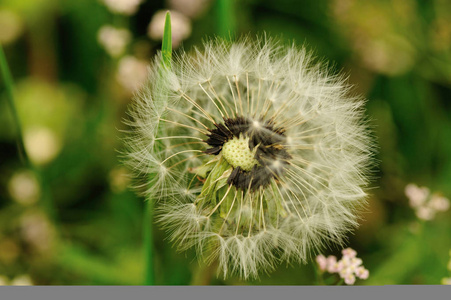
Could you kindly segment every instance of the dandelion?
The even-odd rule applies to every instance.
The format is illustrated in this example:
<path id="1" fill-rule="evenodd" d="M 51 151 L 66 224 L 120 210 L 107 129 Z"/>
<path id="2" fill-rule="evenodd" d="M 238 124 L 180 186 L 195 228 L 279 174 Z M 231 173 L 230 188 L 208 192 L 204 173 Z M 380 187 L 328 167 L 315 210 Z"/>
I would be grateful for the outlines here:
<path id="1" fill-rule="evenodd" d="M 365 202 L 366 171 L 371 161 L 371 143 L 364 116 L 363 99 L 348 96 L 348 87 L 341 76 L 329 75 L 324 65 L 312 63 L 312 54 L 295 46 L 284 47 L 266 39 L 255 42 L 244 39 L 234 43 L 218 40 L 206 43 L 203 49 L 195 49 L 192 54 L 182 53 L 173 60 L 171 69 L 161 69 L 161 58 L 157 58 L 151 65 L 148 83 L 130 110 L 132 131 L 126 142 L 128 149 L 128 163 L 139 177 L 145 177 L 146 195 L 158 201 L 158 219 L 182 251 L 194 246 L 207 263 L 217 259 L 223 276 L 237 274 L 243 278 L 255 277 L 261 272 L 269 271 L 282 261 L 305 262 L 312 252 L 330 242 L 343 243 L 346 234 L 357 225 L 357 211 Z"/>

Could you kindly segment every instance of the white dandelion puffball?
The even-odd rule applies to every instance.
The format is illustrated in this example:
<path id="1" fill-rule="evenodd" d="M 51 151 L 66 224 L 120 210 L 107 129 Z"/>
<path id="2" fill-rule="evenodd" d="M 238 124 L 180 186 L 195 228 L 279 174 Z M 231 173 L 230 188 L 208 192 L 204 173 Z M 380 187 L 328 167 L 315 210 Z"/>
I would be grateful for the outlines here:
<path id="1" fill-rule="evenodd" d="M 243 278 L 256 277 L 258 273 L 271 271 L 279 262 L 304 262 L 323 246 L 331 242 L 342 244 L 346 233 L 356 227 L 358 219 L 357 212 L 365 203 L 366 194 L 363 189 L 368 183 L 367 170 L 372 162 L 372 140 L 364 114 L 364 102 L 361 98 L 348 96 L 349 87 L 340 76 L 330 75 L 322 64 L 312 62 L 312 55 L 304 49 L 294 46 L 284 46 L 268 39 L 254 41 L 246 37 L 234 43 L 218 39 L 205 44 L 203 48 L 174 57 L 171 69 L 162 68 L 161 57 L 151 64 L 148 82 L 130 110 L 131 119 L 129 123 L 132 129 L 126 141 L 129 164 L 139 177 L 145 177 L 146 195 L 156 201 L 158 219 L 182 251 L 194 246 L 207 263 L 217 259 L 223 276 L 236 274 Z"/>

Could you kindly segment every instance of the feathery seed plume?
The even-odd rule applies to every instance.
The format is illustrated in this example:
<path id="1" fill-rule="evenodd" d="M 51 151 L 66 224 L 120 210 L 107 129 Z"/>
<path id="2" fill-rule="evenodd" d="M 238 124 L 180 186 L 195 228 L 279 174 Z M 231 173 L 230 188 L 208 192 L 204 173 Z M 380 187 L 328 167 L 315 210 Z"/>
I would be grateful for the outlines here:
<path id="1" fill-rule="evenodd" d="M 362 98 L 349 95 L 349 87 L 342 76 L 330 75 L 323 64 L 313 62 L 312 54 L 302 48 L 281 45 L 265 38 L 255 41 L 245 38 L 234 43 L 219 39 L 205 43 L 202 49 L 197 48 L 191 53 L 182 53 L 174 58 L 171 69 L 161 69 L 161 57 L 157 57 L 150 67 L 149 79 L 130 110 L 132 131 L 126 140 L 128 148 L 128 162 L 139 178 L 145 177 L 146 195 L 157 201 L 158 219 L 181 250 L 195 247 L 199 255 L 209 262 L 217 259 L 224 277 L 234 273 L 245 279 L 271 270 L 282 261 L 306 262 L 307 258 L 327 243 L 342 243 L 346 234 L 357 225 L 358 211 L 365 203 L 366 194 L 364 188 L 368 182 L 367 169 L 371 165 L 372 142 L 365 118 Z"/>

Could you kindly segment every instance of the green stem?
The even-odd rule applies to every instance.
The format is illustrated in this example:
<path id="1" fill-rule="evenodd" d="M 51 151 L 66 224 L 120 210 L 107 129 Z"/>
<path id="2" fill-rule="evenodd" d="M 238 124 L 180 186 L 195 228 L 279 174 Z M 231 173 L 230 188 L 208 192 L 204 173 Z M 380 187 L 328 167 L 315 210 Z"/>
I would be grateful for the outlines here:
<path id="1" fill-rule="evenodd" d="M 17 143 L 20 160 L 32 171 L 33 171 L 38 181 L 42 191 L 41 204 L 51 220 L 56 221 L 56 211 L 52 201 L 49 187 L 46 183 L 41 172 L 31 161 L 27 153 L 25 148 L 21 124 L 15 104 L 14 89 L 14 83 L 11 74 L 3 49 L 0 44 L 0 67 L 7 94 L 8 103 L 10 107 L 17 132 Z"/>
<path id="2" fill-rule="evenodd" d="M 316 279 L 318 285 L 325 285 L 325 283 L 323 277 L 323 273 L 319 268 L 316 263 L 313 263 L 313 267 L 315 271 Z"/>
<path id="3" fill-rule="evenodd" d="M 144 219 L 143 225 L 145 250 L 145 285 L 155 285 L 154 264 L 154 246 L 152 230 L 153 218 L 153 203 L 151 199 L 147 199 L 145 206 Z"/>
<path id="4" fill-rule="evenodd" d="M 236 27 L 235 14 L 236 16 L 235 9 L 235 0 L 216 0 L 216 16 L 218 21 L 217 26 L 217 32 L 219 36 L 227 39 L 231 39 L 235 35 Z"/>
<path id="5" fill-rule="evenodd" d="M 6 90 L 7 94 L 8 103 L 10 107 L 13 117 L 14 122 L 17 130 L 17 144 L 20 158 L 27 166 L 32 167 L 31 161 L 30 161 L 25 149 L 22 131 L 22 127 L 20 121 L 15 104 L 14 93 L 14 85 L 10 70 L 8 66 L 7 61 L 2 47 L 0 43 L 0 67 L 2 76 Z"/>
<path id="6" fill-rule="evenodd" d="M 152 228 L 153 226 L 153 216 L 154 208 L 153 199 L 147 199 L 144 216 L 144 220 L 143 224 L 144 228 L 145 259 L 145 285 L 155 285 L 154 257 L 154 245 Z M 172 50 L 171 20 L 169 11 L 166 14 L 165 22 L 162 45 L 162 63 L 161 68 L 169 69 L 171 68 Z M 149 181 L 152 182 L 152 179 L 155 174 L 150 174 Z"/>

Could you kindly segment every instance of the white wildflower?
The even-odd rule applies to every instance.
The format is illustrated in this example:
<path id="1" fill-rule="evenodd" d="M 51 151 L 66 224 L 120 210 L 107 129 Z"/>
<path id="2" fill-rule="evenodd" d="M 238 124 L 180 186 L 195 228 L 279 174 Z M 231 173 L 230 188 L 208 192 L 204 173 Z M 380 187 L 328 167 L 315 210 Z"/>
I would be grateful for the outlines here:
<path id="1" fill-rule="evenodd" d="M 118 57 L 123 54 L 127 46 L 131 39 L 131 34 L 129 30 L 125 29 L 120 29 L 107 25 L 100 27 L 98 34 L 98 41 L 110 56 L 114 57 Z"/>
<path id="2" fill-rule="evenodd" d="M 191 32 L 191 21 L 186 17 L 182 14 L 175 11 L 171 11 L 171 18 L 172 40 L 172 44 L 174 48 L 179 46 L 182 41 L 190 36 Z M 164 27 L 165 21 L 166 11 L 160 10 L 155 13 L 151 20 L 148 27 L 148 33 L 149 37 L 155 40 L 161 40 L 163 37 Z"/>
<path id="3" fill-rule="evenodd" d="M 138 90 L 142 86 L 145 81 L 147 77 L 148 67 L 148 63 L 142 60 L 138 59 L 133 56 L 125 56 L 120 59 L 116 76 L 117 81 L 126 89 L 130 92 L 134 92 Z"/>
<path id="4" fill-rule="evenodd" d="M 356 257 L 357 253 L 356 251 L 350 248 L 342 250 L 343 257 L 338 262 L 335 256 L 328 256 L 326 259 L 322 254 L 317 256 L 317 262 L 321 271 L 327 270 L 330 274 L 336 273 L 340 276 L 347 285 L 352 285 L 356 282 L 356 277 L 360 279 L 367 279 L 369 276 L 369 271 L 363 267 L 362 263 L 362 259 Z"/>
<path id="5" fill-rule="evenodd" d="M 365 202 L 366 193 L 363 189 L 367 182 L 367 169 L 371 161 L 371 143 L 364 116 L 364 102 L 361 98 L 347 96 L 348 87 L 341 76 L 329 75 L 324 65 L 312 63 L 312 54 L 295 46 L 284 47 L 268 40 L 254 42 L 246 39 L 234 43 L 218 40 L 206 44 L 203 49 L 195 49 L 193 54 L 182 53 L 174 58 L 171 70 L 162 69 L 160 57 L 151 66 L 149 80 L 130 112 L 133 131 L 127 140 L 129 163 L 138 175 L 146 175 L 147 196 L 159 202 L 159 219 L 181 250 L 193 247 L 210 262 L 217 258 L 224 277 L 234 272 L 244 278 L 255 277 L 259 272 L 272 270 L 282 260 L 305 262 L 311 252 L 329 242 L 342 243 L 346 233 L 357 225 L 357 211 Z"/>
<path id="6" fill-rule="evenodd" d="M 437 194 L 433 194 L 429 202 L 429 206 L 433 209 L 437 211 L 446 211 L 448 210 L 450 206 L 450 202 L 447 198 Z"/>
<path id="7" fill-rule="evenodd" d="M 408 184 L 405 188 L 405 193 L 406 195 L 409 199 L 409 203 L 412 208 L 418 207 L 422 205 L 426 202 L 426 200 L 430 193 L 429 189 L 425 187 L 421 187 L 421 188 L 414 184 Z"/>
<path id="8" fill-rule="evenodd" d="M 103 0 L 104 4 L 107 6 L 110 11 L 114 13 L 128 15 L 132 15 L 136 13 L 140 4 L 144 1 L 142 0 Z"/>
<path id="9" fill-rule="evenodd" d="M 209 8 L 212 1 L 210 0 L 167 0 L 168 4 L 169 7 L 182 13 L 186 16 L 194 19 L 202 15 Z"/>
<path id="10" fill-rule="evenodd" d="M 327 262 L 328 264 L 327 258 L 323 255 L 318 255 L 316 258 L 316 262 L 317 262 L 319 267 L 322 272 L 326 270 L 327 268 Z"/>
<path id="11" fill-rule="evenodd" d="M 428 221 L 433 220 L 437 212 L 443 212 L 448 210 L 450 206 L 450 201 L 445 197 L 437 193 L 431 194 L 429 189 L 426 187 L 418 187 L 417 185 L 410 183 L 405 188 L 405 194 L 409 200 L 409 204 L 415 211 L 417 217 L 422 220 Z"/>
<path id="12" fill-rule="evenodd" d="M 40 188 L 37 180 L 35 176 L 32 172 L 28 171 L 21 171 L 13 174 L 11 178 L 8 183 L 8 190 L 12 198 L 19 203 L 25 205 L 30 205 L 36 203 L 39 198 L 40 194 Z"/>
<path id="13" fill-rule="evenodd" d="M 51 223 L 46 216 L 42 213 L 35 211 L 31 212 L 27 212 L 21 217 L 20 222 L 21 232 L 24 240 L 35 250 L 44 253 L 48 252 L 52 245 L 54 241 L 54 229 Z"/>
<path id="14" fill-rule="evenodd" d="M 20 15 L 11 10 L 0 8 L 0 43 L 5 45 L 13 42 L 21 35 L 24 30 L 24 24 L 23 20 Z"/>
<path id="15" fill-rule="evenodd" d="M 48 163 L 54 159 L 59 153 L 62 147 L 61 141 L 58 135 L 51 129 L 47 127 L 43 126 L 37 126 L 26 129 L 24 133 L 24 142 L 26 150 L 30 158 L 35 164 L 39 165 L 43 165 Z"/>

